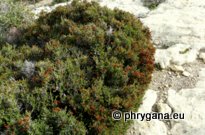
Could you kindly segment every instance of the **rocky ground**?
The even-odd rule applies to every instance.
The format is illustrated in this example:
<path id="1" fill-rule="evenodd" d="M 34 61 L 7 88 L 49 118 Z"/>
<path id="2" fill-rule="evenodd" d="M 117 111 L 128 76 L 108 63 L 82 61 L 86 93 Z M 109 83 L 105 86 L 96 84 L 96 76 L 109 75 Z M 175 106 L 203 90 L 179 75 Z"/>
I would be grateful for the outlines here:
<path id="1" fill-rule="evenodd" d="M 166 112 L 170 113 L 179 112 L 185 114 L 185 120 L 169 120 L 165 121 L 161 120 L 141 121 L 135 120 L 134 123 L 127 132 L 127 135 L 204 135 L 205 131 L 205 63 L 205 16 L 205 1 L 199 0 L 166 0 L 157 7 L 151 10 L 144 6 L 141 0 L 99 0 L 100 4 L 108 6 L 110 8 L 114 8 L 116 7 L 134 14 L 151 30 L 153 41 L 157 49 L 155 55 L 156 63 L 161 69 L 157 69 L 153 74 L 153 78 L 149 89 L 146 93 L 142 104 L 138 111 L 143 113 L 148 112 Z M 56 5 L 52 7 L 48 6 L 43 6 L 33 9 L 34 13 L 38 14 L 42 10 L 50 11 L 56 7 Z M 148 0 L 145 0 L 147 5 Z M 149 0 L 152 2 L 156 0 Z"/>
<path id="2" fill-rule="evenodd" d="M 150 85 L 150 88 L 157 91 L 160 91 L 170 89 L 168 88 L 174 89 L 178 91 L 182 89 L 189 88 L 193 88 L 195 87 L 197 82 L 199 79 L 199 72 L 200 68 L 205 67 L 205 65 L 201 60 L 197 60 L 197 61 L 191 63 L 187 63 L 181 66 L 171 66 L 171 68 L 169 69 L 157 70 L 157 69 L 154 71 L 152 81 Z"/>
<path id="3" fill-rule="evenodd" d="M 144 97 L 143 103 L 138 111 L 144 113 L 153 112 L 172 113 L 177 112 L 185 114 L 185 120 L 162 120 L 140 121 L 134 121 L 134 123 L 128 131 L 126 135 L 192 135 L 196 134 L 199 135 L 203 135 L 205 131 L 204 129 L 205 125 L 204 123 L 205 117 L 203 116 L 205 112 L 204 106 L 205 104 L 205 88 L 204 84 L 205 80 L 204 76 L 205 74 L 205 64 L 201 60 L 197 60 L 196 62 L 190 63 L 185 64 L 176 68 L 169 69 L 159 70 L 154 71 L 153 75 L 153 79 L 150 85 L 150 89 L 146 93 Z"/>
<path id="4" fill-rule="evenodd" d="M 204 86 L 205 78 L 205 65 L 199 61 L 187 64 L 184 65 L 184 69 L 189 68 L 193 71 L 189 76 L 185 76 L 179 73 L 180 72 L 166 70 L 154 72 L 153 76 L 153 80 L 150 86 L 150 88 L 146 93 L 144 97 L 143 103 L 138 111 L 144 113 L 151 112 L 174 113 L 174 112 L 185 113 L 185 120 L 162 120 L 140 121 L 136 120 L 130 128 L 127 133 L 127 135 L 196 135 L 194 134 L 200 135 L 204 135 L 205 131 L 204 126 L 205 128 L 205 115 L 204 117 L 205 109 L 205 84 Z"/>

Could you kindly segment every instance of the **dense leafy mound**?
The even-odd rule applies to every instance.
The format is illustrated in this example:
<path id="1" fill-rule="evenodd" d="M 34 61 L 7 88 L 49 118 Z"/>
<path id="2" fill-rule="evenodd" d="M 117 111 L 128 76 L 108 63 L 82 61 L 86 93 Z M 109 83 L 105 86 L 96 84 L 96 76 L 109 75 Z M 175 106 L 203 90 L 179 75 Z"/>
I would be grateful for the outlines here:
<path id="1" fill-rule="evenodd" d="M 17 46 L 6 45 L 1 48 L 0 55 L 0 61 L 1 65 L 0 70 L 0 92 L 2 97 L 0 103 L 0 131 L 10 133 L 43 134 L 122 134 L 125 130 L 124 126 L 128 124 L 122 121 L 113 121 L 111 114 L 113 110 L 129 111 L 133 109 L 137 109 L 141 102 L 141 99 L 151 79 L 154 63 L 154 48 L 150 41 L 150 33 L 148 29 L 143 27 L 142 23 L 131 14 L 117 9 L 111 10 L 105 7 L 101 7 L 95 2 L 90 3 L 74 1 L 71 5 L 57 8 L 56 10 L 50 13 L 43 13 L 36 23 L 23 30 L 23 35 L 21 44 Z"/>

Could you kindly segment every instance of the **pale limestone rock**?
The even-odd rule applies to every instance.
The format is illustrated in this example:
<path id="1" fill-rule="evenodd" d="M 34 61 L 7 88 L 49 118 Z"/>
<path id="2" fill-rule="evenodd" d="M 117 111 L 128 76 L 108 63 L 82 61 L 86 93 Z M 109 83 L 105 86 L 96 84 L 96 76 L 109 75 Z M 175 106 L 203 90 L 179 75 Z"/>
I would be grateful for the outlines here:
<path id="1" fill-rule="evenodd" d="M 141 0 L 116 0 L 112 1 L 114 0 L 103 0 L 99 2 L 101 4 L 99 5 L 106 6 L 112 9 L 117 8 L 121 9 L 122 10 L 127 11 L 131 13 L 132 13 L 138 17 L 144 18 L 145 17 L 146 17 L 149 12 L 149 9 L 146 7 L 144 7 L 141 1 Z"/>
<path id="2" fill-rule="evenodd" d="M 155 53 L 155 63 L 158 63 L 162 69 L 166 68 L 170 65 L 171 57 L 170 58 L 169 53 L 168 55 L 166 51 L 161 49 L 157 49 Z"/>
<path id="3" fill-rule="evenodd" d="M 175 120 L 171 121 L 172 125 L 171 134 L 174 135 L 191 135 L 195 134 L 200 135 L 204 135 L 205 131 L 205 84 L 205 69 L 202 69 L 199 74 L 200 74 L 199 80 L 195 88 L 191 89 L 183 89 L 178 92 L 174 90 L 170 89 L 168 92 L 168 101 L 174 110 L 174 112 L 178 112 L 186 114 L 185 115 L 185 119 L 183 120 Z"/>
<path id="4" fill-rule="evenodd" d="M 170 65 L 170 69 L 173 71 L 178 72 L 184 72 L 184 68 L 181 66 L 176 65 L 172 65 L 171 67 Z"/>
<path id="5" fill-rule="evenodd" d="M 189 124 L 185 122 L 180 122 L 182 123 L 175 123 L 173 128 L 172 128 L 170 132 L 171 132 L 171 135 L 204 135 L 205 131 L 204 127 L 200 128 L 199 129 L 195 127 L 196 128 L 190 127 L 190 126 Z M 189 129 L 191 128 L 191 130 Z"/>
<path id="6" fill-rule="evenodd" d="M 181 74 L 186 77 L 192 76 L 191 75 L 189 72 L 185 71 Z"/>
<path id="7" fill-rule="evenodd" d="M 177 44 L 172 46 L 167 49 L 157 49 L 155 55 L 155 61 L 157 64 L 158 62 L 161 67 L 162 68 L 166 68 L 173 64 L 177 65 L 181 65 L 187 63 L 193 62 L 197 59 L 200 47 L 192 48 L 192 46 L 190 45 L 181 44 Z"/>
<path id="8" fill-rule="evenodd" d="M 134 121 L 134 124 L 131 126 L 135 126 L 134 130 L 132 127 L 131 129 L 133 130 L 128 130 L 127 134 L 125 135 L 167 135 L 167 130 L 166 126 L 162 121 L 156 120 L 153 120 L 149 121 Z"/>
<path id="9" fill-rule="evenodd" d="M 166 0 L 165 2 L 160 4 L 155 10 L 150 11 L 146 18 L 140 18 L 143 22 L 151 31 L 152 38 L 155 45 L 159 48 L 169 48 L 167 49 L 157 49 L 155 56 L 156 62 L 160 64 L 162 68 L 165 68 L 172 64 L 172 63 L 180 65 L 186 63 L 195 61 L 198 55 L 198 50 L 205 47 L 205 17 L 204 18 L 205 10 L 205 1 L 197 0 Z M 183 48 L 191 48 L 188 52 L 183 54 Z M 181 50 L 182 53 L 179 53 L 179 49 Z M 174 46 L 173 48 L 170 46 Z"/>
<path id="10" fill-rule="evenodd" d="M 163 103 L 158 103 L 157 106 L 158 111 L 161 113 L 167 113 L 171 114 L 172 110 L 171 109 L 167 104 Z"/>
<path id="11" fill-rule="evenodd" d="M 142 105 L 140 107 L 138 110 L 138 112 L 151 112 L 152 107 L 155 103 L 157 99 L 157 95 L 156 91 L 152 90 L 147 90 L 144 96 Z"/>
<path id="12" fill-rule="evenodd" d="M 166 126 L 162 121 L 156 120 L 146 121 L 134 120 L 134 123 L 127 132 L 127 135 L 159 135 L 167 135 L 167 130 Z M 147 90 L 143 99 L 143 102 L 138 111 L 138 112 L 143 113 L 147 113 L 151 112 L 152 108 L 152 107 L 155 103 L 157 99 L 157 95 L 156 91 L 151 90 Z"/>
<path id="13" fill-rule="evenodd" d="M 166 0 L 166 2 L 160 4 L 160 6 L 156 9 L 150 12 L 147 17 L 142 19 L 145 25 L 149 27 L 151 31 L 154 43 L 157 39 L 158 45 L 159 46 L 171 46 L 178 43 L 192 45 L 192 46 L 196 46 L 202 44 L 203 44 L 204 47 L 205 39 L 205 26 L 204 24 L 205 20 L 204 16 L 205 12 L 204 5 L 205 7 L 205 1 L 186 0 L 182 0 L 178 1 L 174 0 Z M 193 11 L 195 12 L 190 12 Z"/>

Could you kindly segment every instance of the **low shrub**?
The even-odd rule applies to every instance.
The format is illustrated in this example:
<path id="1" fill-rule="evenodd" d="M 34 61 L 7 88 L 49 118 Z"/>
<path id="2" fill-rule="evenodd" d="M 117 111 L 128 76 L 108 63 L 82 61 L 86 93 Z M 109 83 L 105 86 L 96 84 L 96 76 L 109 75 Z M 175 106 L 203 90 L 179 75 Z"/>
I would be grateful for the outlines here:
<path id="1" fill-rule="evenodd" d="M 21 2 L 16 2 L 16 0 L 1 0 L 0 3 L 0 44 L 1 44 L 6 41 L 8 33 L 9 33 L 10 29 L 10 28 L 14 27 L 17 28 L 21 28 L 23 24 L 23 26 L 29 25 L 32 21 L 33 20 L 31 12 L 29 10 L 25 4 Z"/>
<path id="2" fill-rule="evenodd" d="M 101 7 L 96 3 L 73 1 L 71 5 L 60 7 L 50 13 L 42 13 L 36 23 L 22 30 L 22 39 L 18 46 L 4 45 L 0 51 L 0 63 L 2 63 L 0 69 L 0 80 L 5 80 L 0 82 L 0 95 L 4 94 L 0 106 L 1 119 L 0 120 L 0 132 L 4 133 L 29 134 L 74 134 L 78 135 L 85 134 L 123 134 L 129 124 L 122 120 L 118 121 L 114 121 L 111 115 L 113 110 L 129 111 L 133 109 L 136 111 L 140 104 L 145 91 L 150 81 L 154 66 L 154 48 L 150 40 L 150 33 L 134 15 L 117 9 L 111 10 L 105 7 Z M 8 103 L 5 109 L 5 103 Z"/>

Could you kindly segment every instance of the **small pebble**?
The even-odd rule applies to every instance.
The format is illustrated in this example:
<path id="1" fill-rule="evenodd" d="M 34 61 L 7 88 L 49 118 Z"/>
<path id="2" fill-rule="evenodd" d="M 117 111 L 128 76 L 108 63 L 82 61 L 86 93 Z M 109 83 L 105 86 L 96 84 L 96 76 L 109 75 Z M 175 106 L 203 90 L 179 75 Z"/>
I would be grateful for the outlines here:
<path id="1" fill-rule="evenodd" d="M 182 74 L 183 76 L 188 77 L 190 76 L 190 73 L 186 71 L 185 70 Z"/>
<path id="2" fill-rule="evenodd" d="M 183 72 L 184 70 L 185 69 L 181 66 L 175 65 L 173 65 L 169 68 L 171 68 L 171 70 L 178 72 Z"/>

